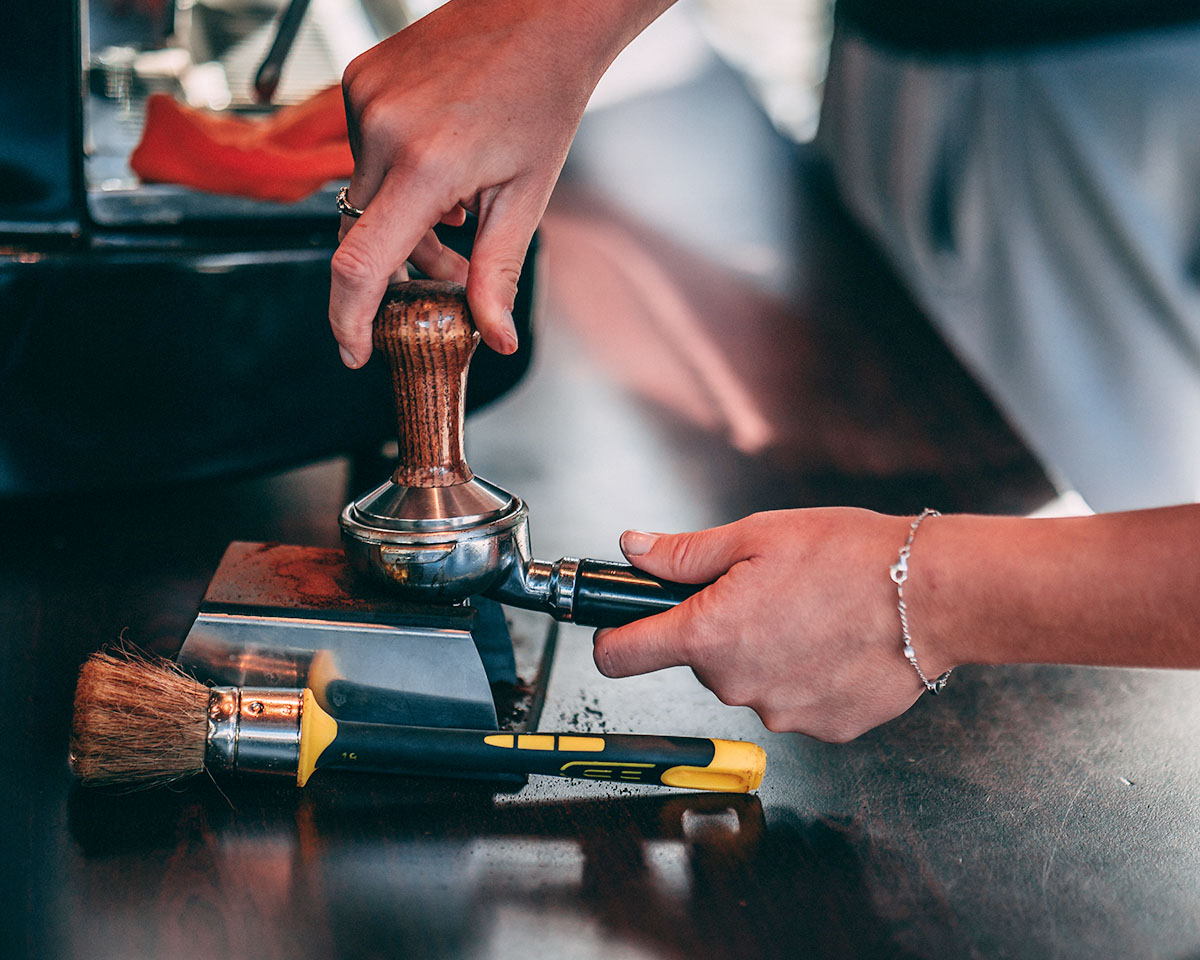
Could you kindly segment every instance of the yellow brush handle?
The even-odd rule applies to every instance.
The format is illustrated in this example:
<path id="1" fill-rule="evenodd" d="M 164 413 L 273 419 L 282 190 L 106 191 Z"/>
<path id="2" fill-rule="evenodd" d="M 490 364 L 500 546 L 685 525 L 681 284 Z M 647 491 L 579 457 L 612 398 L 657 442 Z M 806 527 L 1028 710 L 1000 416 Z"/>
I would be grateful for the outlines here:
<path id="1" fill-rule="evenodd" d="M 712 739 L 715 749 L 713 760 L 706 766 L 700 767 L 682 765 L 669 768 L 661 774 L 661 783 L 674 787 L 725 792 L 747 792 L 759 788 L 765 772 L 766 754 L 762 747 L 750 742 Z"/>
<path id="2" fill-rule="evenodd" d="M 760 786 L 765 768 L 765 752 L 755 744 L 729 740 L 625 734 L 541 733 L 523 734 L 336 721 L 318 705 L 310 691 L 305 691 L 301 725 L 301 749 L 297 781 L 302 787 L 314 770 L 322 767 L 383 771 L 417 771 L 434 775 L 469 771 L 474 772 L 534 774 L 635 783 L 659 784 L 686 789 L 745 793 Z"/>
<path id="3" fill-rule="evenodd" d="M 301 716 L 300 755 L 297 773 L 297 785 L 303 787 L 316 768 L 318 759 L 325 750 L 336 738 L 338 730 L 338 722 L 318 704 L 311 690 L 306 688 L 303 692 Z"/>

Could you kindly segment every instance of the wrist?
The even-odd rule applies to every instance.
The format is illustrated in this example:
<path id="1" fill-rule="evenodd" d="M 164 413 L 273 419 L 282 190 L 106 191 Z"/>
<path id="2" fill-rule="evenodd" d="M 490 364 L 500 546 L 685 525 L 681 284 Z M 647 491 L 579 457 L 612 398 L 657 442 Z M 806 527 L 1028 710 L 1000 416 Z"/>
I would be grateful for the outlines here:
<path id="1" fill-rule="evenodd" d="M 674 0 L 609 0 L 601 4 L 592 0 L 513 0 L 500 6 L 493 0 L 457 0 L 460 7 L 469 5 L 475 8 L 468 16 L 486 21 L 502 18 L 522 33 L 533 36 L 542 54 L 559 58 L 575 76 L 585 77 L 594 84 L 624 47 L 676 1 Z"/>
<path id="2" fill-rule="evenodd" d="M 973 521 L 981 518 L 962 515 L 942 515 L 928 518 L 920 526 L 909 560 L 909 577 L 906 588 L 909 628 L 927 677 L 937 676 L 964 663 L 989 662 L 970 622 L 970 609 L 977 601 L 972 581 L 974 556 L 966 548 L 972 541 Z"/>
<path id="3" fill-rule="evenodd" d="M 943 671 L 932 676 L 926 674 L 917 655 L 908 617 L 908 605 L 905 595 L 905 587 L 909 579 L 909 562 L 918 531 L 923 522 L 942 515 L 933 508 L 926 508 L 910 522 L 905 542 L 898 551 L 897 561 L 889 567 L 890 578 L 896 586 L 898 616 L 900 624 L 902 652 L 926 690 L 933 695 L 939 695 L 951 675 L 953 667 L 948 667 Z"/>

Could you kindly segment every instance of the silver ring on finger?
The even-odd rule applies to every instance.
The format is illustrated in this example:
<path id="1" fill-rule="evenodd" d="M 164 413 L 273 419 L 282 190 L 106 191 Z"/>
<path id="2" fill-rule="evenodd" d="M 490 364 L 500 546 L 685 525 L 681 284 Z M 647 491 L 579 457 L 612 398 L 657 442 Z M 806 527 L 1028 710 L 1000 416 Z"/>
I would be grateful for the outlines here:
<path id="1" fill-rule="evenodd" d="M 348 187 L 343 187 L 336 193 L 336 205 L 340 214 L 356 218 L 360 217 L 365 213 L 365 209 L 359 208 L 353 205 L 348 199 Z"/>

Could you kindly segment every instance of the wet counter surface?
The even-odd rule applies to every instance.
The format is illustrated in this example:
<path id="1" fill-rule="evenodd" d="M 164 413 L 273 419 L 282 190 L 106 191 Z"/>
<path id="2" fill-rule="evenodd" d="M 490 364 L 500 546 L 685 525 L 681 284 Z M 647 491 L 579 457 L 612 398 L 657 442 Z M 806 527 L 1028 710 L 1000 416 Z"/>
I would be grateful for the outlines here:
<path id="1" fill-rule="evenodd" d="M 336 546 L 336 515 L 356 484 L 340 460 L 280 475 L 184 489 L 0 507 L 0 637 L 7 665 L 0 764 L 6 811 L 0 905 L 6 956 L 50 958 L 282 958 L 1185 957 L 1200 956 L 1200 675 L 1030 667 L 958 670 L 946 694 L 846 746 L 765 731 L 751 712 L 723 706 L 684 669 L 615 682 L 595 673 L 587 629 L 563 628 L 541 727 L 746 738 L 764 744 L 770 761 L 759 792 L 737 797 L 538 779 L 514 794 L 461 783 L 318 774 L 302 792 L 283 784 L 201 778 L 173 789 L 116 797 L 74 788 L 65 765 L 73 676 L 86 654 L 120 635 L 165 654 L 179 645 L 227 542 L 238 539 Z M 728 73 L 712 68 L 680 103 L 665 93 L 590 117 L 545 224 L 540 343 L 534 369 L 524 385 L 468 423 L 468 455 L 476 472 L 527 498 L 536 553 L 613 557 L 621 528 L 692 529 L 771 507 L 846 503 L 886 510 L 1032 510 L 1050 495 L 1040 471 L 921 320 L 886 269 L 832 205 L 818 163 L 776 140 Z M 680 196 L 696 182 L 697 132 L 729 149 L 704 159 L 709 194 Z M 729 209 L 748 217 L 723 231 Z"/>

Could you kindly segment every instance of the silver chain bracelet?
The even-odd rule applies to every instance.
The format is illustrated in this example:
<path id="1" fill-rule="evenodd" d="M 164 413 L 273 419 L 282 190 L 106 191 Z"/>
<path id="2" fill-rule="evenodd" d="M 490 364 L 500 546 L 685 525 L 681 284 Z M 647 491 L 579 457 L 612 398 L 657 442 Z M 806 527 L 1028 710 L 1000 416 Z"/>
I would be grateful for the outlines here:
<path id="1" fill-rule="evenodd" d="M 904 585 L 908 578 L 908 563 L 916 533 L 923 520 L 941 515 L 939 511 L 926 507 L 911 523 L 906 543 L 900 548 L 897 562 L 890 566 L 890 575 L 897 588 L 898 606 L 903 645 L 903 654 L 912 665 L 928 692 L 933 695 L 939 695 L 951 675 L 952 669 L 946 671 L 934 681 L 929 680 L 920 667 L 912 643 L 912 638 L 908 622 L 906 602 L 904 596 Z"/>

